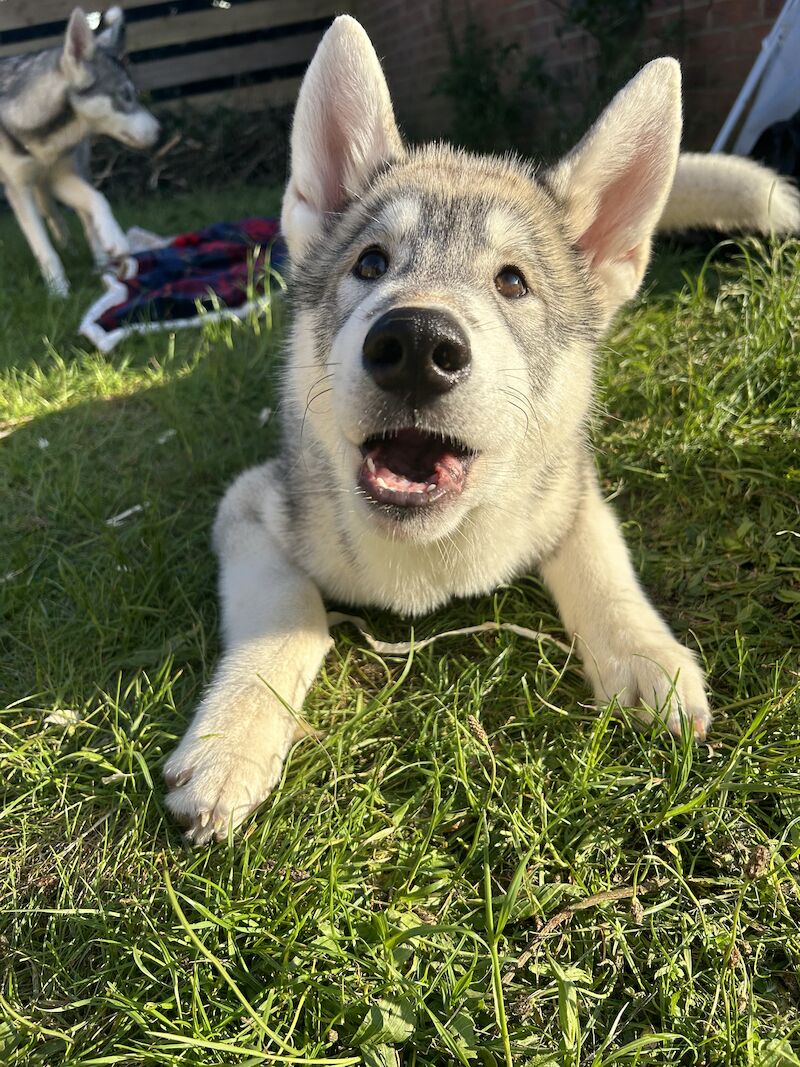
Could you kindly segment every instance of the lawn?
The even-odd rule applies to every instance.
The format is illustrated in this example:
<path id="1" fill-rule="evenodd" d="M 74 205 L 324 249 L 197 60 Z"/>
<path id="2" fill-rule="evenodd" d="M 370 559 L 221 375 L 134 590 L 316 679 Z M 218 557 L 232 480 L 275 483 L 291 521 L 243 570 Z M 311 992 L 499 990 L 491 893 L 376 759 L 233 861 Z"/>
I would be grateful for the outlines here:
<path id="1" fill-rule="evenodd" d="M 646 295 L 620 323 L 602 355 L 602 388 L 596 423 L 597 463 L 646 586 L 682 638 L 698 649 L 708 669 L 716 719 L 708 745 L 658 736 L 590 707 L 578 664 L 547 637 L 536 643 L 507 632 L 448 638 L 404 659 L 380 657 L 344 625 L 305 710 L 320 733 L 296 746 L 277 792 L 228 844 L 191 852 L 164 812 L 160 771 L 213 668 L 219 649 L 210 525 L 222 489 L 241 468 L 268 456 L 276 443 L 277 415 L 262 423 L 281 356 L 282 308 L 267 322 L 137 339 L 102 358 L 79 340 L 74 327 L 98 284 L 82 251 L 66 261 L 75 292 L 66 303 L 47 299 L 24 242 L 6 215 L 0 221 L 0 493 L 2 835 L 0 851 L 0 1062 L 10 1065 L 322 1064 L 417 1065 L 800 1064 L 800 400 L 798 245 L 721 254 L 661 252 Z M 495 619 L 565 638 L 546 593 L 532 577 L 424 620 L 417 636 Z M 276 193 L 246 188 L 120 207 L 121 219 L 165 231 L 277 208 Z M 368 624 L 380 638 L 407 639 L 408 623 L 373 612 Z M 107 519 L 138 506 L 120 525 Z"/>

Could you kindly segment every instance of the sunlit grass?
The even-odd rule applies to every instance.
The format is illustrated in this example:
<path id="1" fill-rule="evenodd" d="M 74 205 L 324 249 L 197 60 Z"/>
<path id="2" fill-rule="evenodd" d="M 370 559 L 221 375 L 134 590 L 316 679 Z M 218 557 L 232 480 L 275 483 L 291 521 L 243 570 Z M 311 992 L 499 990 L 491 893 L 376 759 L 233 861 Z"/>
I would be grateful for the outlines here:
<path id="1" fill-rule="evenodd" d="M 66 304 L 46 299 L 22 239 L 3 219 L 0 297 L 0 441 L 2 646 L 0 764 L 4 789 L 0 868 L 0 1061 L 11 1065 L 336 1063 L 341 1064 L 797 1064 L 800 1044 L 800 659 L 797 652 L 800 606 L 799 271 L 796 246 L 765 251 L 749 244 L 729 262 L 663 254 L 649 295 L 621 323 L 604 353 L 596 460 L 646 586 L 682 638 L 698 649 L 707 666 L 717 718 L 707 746 L 650 735 L 591 707 L 577 664 L 552 642 L 529 642 L 506 632 L 451 639 L 402 659 L 382 659 L 344 625 L 305 710 L 320 732 L 294 749 L 279 789 L 230 844 L 190 853 L 164 812 L 160 767 L 186 722 L 218 654 L 214 563 L 207 540 L 216 502 L 232 476 L 275 449 L 278 413 L 262 425 L 261 411 L 272 406 L 283 314 L 278 303 L 273 331 L 233 323 L 175 337 L 148 334 L 101 358 L 75 336 L 75 326 L 97 286 L 82 255 L 68 260 L 76 294 Z M 455 605 L 418 625 L 420 635 L 497 618 L 564 638 L 552 605 L 536 579 L 523 579 L 490 598 Z M 275 209 L 275 194 L 252 190 L 126 209 L 124 218 L 163 232 Z M 383 638 L 402 640 L 408 624 L 374 612 L 369 625 Z M 139 505 L 118 527 L 107 519 Z"/>

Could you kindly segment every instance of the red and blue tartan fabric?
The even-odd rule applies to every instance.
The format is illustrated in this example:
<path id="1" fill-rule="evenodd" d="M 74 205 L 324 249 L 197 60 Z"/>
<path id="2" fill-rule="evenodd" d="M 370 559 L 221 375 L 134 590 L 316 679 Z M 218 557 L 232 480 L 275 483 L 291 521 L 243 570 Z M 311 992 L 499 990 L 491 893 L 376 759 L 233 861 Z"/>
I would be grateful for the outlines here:
<path id="1" fill-rule="evenodd" d="M 119 275 L 108 274 L 103 277 L 108 291 L 86 312 L 80 330 L 103 351 L 108 351 L 128 333 L 181 328 L 200 324 L 209 317 L 243 317 L 277 288 L 269 273 L 271 269 L 279 271 L 285 260 L 286 254 L 276 218 L 254 217 L 235 222 L 218 222 L 196 231 L 179 235 L 162 247 L 146 249 L 128 257 Z"/>

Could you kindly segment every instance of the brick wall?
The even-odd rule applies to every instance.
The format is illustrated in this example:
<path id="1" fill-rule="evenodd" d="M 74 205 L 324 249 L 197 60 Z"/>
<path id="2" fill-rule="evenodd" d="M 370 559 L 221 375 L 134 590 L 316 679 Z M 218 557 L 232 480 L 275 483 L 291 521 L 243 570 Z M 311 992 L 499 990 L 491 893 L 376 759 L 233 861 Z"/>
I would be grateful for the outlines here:
<path id="1" fill-rule="evenodd" d="M 669 53 L 680 59 L 684 72 L 685 147 L 703 150 L 710 147 L 782 6 L 782 0 L 653 0 L 644 35 L 643 59 Z M 449 61 L 442 0 L 357 0 L 350 6 L 366 28 L 382 58 L 401 125 L 412 138 L 442 137 L 448 134 L 448 99 L 430 94 Z M 592 39 L 575 29 L 559 34 L 563 21 L 555 0 L 448 0 L 447 11 L 456 33 L 462 28 L 470 12 L 498 42 L 518 42 L 525 53 L 543 56 L 548 71 L 574 83 L 593 65 Z"/>

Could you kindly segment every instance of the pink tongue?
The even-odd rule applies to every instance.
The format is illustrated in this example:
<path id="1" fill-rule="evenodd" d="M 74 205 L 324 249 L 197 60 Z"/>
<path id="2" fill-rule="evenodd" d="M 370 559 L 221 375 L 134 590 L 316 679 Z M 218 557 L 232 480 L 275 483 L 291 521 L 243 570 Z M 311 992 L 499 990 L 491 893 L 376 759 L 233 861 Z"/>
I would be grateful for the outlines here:
<path id="1" fill-rule="evenodd" d="M 461 491 L 464 479 L 464 469 L 460 459 L 451 453 L 443 452 L 441 456 L 435 463 L 431 472 L 423 478 L 410 476 L 401 470 L 396 470 L 387 465 L 385 457 L 370 451 L 369 455 L 375 464 L 374 477 L 382 479 L 387 488 L 401 492 L 424 492 L 430 486 L 440 489 Z M 379 449 L 374 451 L 380 453 Z"/>
<path id="2" fill-rule="evenodd" d="M 383 488 L 400 493 L 421 493 L 437 491 L 437 497 L 444 492 L 461 492 L 465 478 L 465 470 L 461 458 L 447 448 L 443 442 L 432 440 L 420 440 L 404 432 L 394 438 L 377 444 L 367 451 L 365 459 L 365 473 L 369 481 L 376 482 L 379 478 L 383 483 Z"/>

